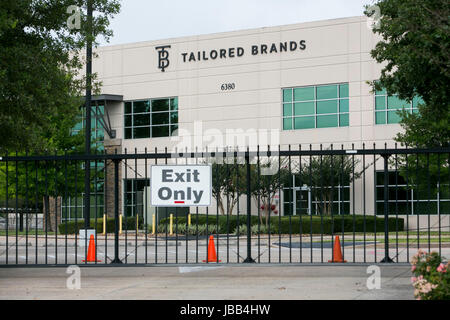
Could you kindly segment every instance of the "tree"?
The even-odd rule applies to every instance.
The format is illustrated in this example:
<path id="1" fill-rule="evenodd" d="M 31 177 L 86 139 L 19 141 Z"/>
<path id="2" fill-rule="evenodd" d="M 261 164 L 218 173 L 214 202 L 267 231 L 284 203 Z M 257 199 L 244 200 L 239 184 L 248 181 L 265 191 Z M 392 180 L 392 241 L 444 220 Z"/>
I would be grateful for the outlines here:
<path id="1" fill-rule="evenodd" d="M 256 165 L 251 165 L 251 189 L 252 195 L 256 203 L 260 207 L 258 211 L 261 224 L 265 223 L 266 227 L 268 227 L 270 213 L 278 214 L 279 213 L 274 211 L 274 206 L 273 201 L 278 191 L 283 190 L 284 186 L 289 184 L 291 173 L 288 168 L 289 164 L 289 158 L 285 157 L 280 157 L 276 159 L 268 158 L 266 161 L 261 163 L 261 159 Z M 263 223 L 263 214 L 265 219 Z"/>
<path id="2" fill-rule="evenodd" d="M 450 13 L 450 3 L 445 0 L 379 0 L 374 3 L 380 8 L 381 16 L 378 24 L 373 28 L 373 32 L 380 35 L 382 39 L 371 52 L 372 57 L 379 63 L 384 65 L 380 79 L 372 84 L 377 91 L 385 87 L 389 95 L 398 94 L 400 99 L 410 101 L 416 96 L 422 97 L 424 104 L 419 109 L 419 115 L 402 113 L 402 119 L 400 123 L 405 131 L 396 135 L 396 140 L 404 145 L 407 144 L 411 147 L 431 147 L 448 146 L 450 141 L 449 127 L 450 83 L 450 31 L 449 27 Z M 367 7 L 365 14 L 369 16 L 375 14 Z"/>
<path id="3" fill-rule="evenodd" d="M 75 5 L 82 9 L 87 0 L 63 0 L 55 1 L 33 0 L 5 0 L 0 2 L 0 136 L 0 153 L 10 150 L 42 152 L 52 146 L 52 140 L 60 128 L 56 127 L 54 119 L 61 116 L 68 118 L 76 117 L 84 84 L 83 77 L 79 74 L 83 64 L 81 57 L 82 51 L 88 37 L 96 44 L 95 40 L 98 35 L 109 39 L 112 33 L 108 28 L 110 18 L 119 11 L 120 6 L 118 0 L 91 0 L 96 14 L 93 21 L 92 36 L 87 36 L 86 15 L 83 9 L 79 11 L 80 27 L 68 28 L 68 22 L 75 13 L 68 10 Z"/>
<path id="4" fill-rule="evenodd" d="M 424 102 L 419 108 L 419 113 L 409 113 L 404 110 L 400 111 L 401 117 L 400 124 L 403 130 L 394 137 L 401 145 L 413 148 L 448 147 L 450 143 L 450 53 L 450 3 L 445 0 L 379 0 L 374 3 L 379 7 L 382 17 L 372 31 L 383 38 L 371 52 L 372 57 L 379 63 L 384 64 L 380 79 L 372 84 L 377 91 L 385 87 L 389 95 L 398 94 L 399 98 L 410 101 L 417 96 L 422 98 Z M 442 181 L 448 181 L 449 167 L 449 158 L 444 154 L 440 156 L 435 155 L 417 155 L 399 156 L 397 162 L 401 175 L 411 183 L 418 191 L 429 190 L 434 194 L 444 187 L 448 190 L 448 186 L 442 186 Z M 366 15 L 371 16 L 373 12 L 366 10 Z"/>
<path id="5" fill-rule="evenodd" d="M 339 192 L 339 186 L 346 186 L 361 176 L 362 171 L 356 171 L 356 167 L 360 161 L 350 156 L 340 156 L 324 155 L 322 156 L 314 156 L 309 159 L 306 158 L 299 169 L 299 179 L 302 185 L 306 185 L 310 188 L 312 196 L 315 200 L 319 209 L 319 213 L 323 215 L 331 215 L 332 208 L 335 192 Z"/>
<path id="6" fill-rule="evenodd" d="M 215 199 L 220 212 L 223 215 L 231 215 L 241 195 L 245 194 L 246 190 L 246 186 L 245 165 L 239 164 L 235 157 L 232 163 L 212 163 L 212 194 Z"/>

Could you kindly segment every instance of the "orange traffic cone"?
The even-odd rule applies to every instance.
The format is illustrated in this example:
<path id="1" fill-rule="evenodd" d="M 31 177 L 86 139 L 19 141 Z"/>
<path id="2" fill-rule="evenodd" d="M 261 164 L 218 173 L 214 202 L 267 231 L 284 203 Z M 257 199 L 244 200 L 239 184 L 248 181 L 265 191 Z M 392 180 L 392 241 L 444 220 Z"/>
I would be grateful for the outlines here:
<path id="1" fill-rule="evenodd" d="M 329 260 L 328 262 L 338 263 L 347 262 L 347 261 L 343 259 L 340 243 L 339 236 L 336 236 L 333 250 L 333 260 Z"/>
<path id="2" fill-rule="evenodd" d="M 217 260 L 216 252 L 215 247 L 214 241 L 214 237 L 211 235 L 209 239 L 208 248 L 208 262 L 221 262 L 221 260 Z M 206 260 L 203 260 L 203 262 L 206 262 Z"/>
<path id="3" fill-rule="evenodd" d="M 96 255 L 96 251 L 95 244 L 94 236 L 95 235 L 91 234 L 89 244 L 87 258 L 86 260 L 82 260 L 82 262 L 101 262 L 101 260 L 97 260 L 95 259 Z"/>

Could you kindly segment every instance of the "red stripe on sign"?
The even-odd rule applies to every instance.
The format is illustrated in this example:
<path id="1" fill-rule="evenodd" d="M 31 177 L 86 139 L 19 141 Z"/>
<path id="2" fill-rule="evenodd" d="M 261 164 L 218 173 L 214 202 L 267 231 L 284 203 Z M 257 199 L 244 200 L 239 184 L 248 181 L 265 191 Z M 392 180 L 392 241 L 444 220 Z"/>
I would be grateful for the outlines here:
<path id="1" fill-rule="evenodd" d="M 183 201 L 174 201 L 175 204 L 182 203 L 186 203 Z"/>

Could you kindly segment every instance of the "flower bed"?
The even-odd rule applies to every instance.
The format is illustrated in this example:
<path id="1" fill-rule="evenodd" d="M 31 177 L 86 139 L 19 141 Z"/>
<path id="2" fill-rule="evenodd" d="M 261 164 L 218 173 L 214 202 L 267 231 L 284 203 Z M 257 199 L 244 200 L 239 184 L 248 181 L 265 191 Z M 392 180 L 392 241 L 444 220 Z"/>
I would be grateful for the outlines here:
<path id="1" fill-rule="evenodd" d="M 413 256 L 412 263 L 412 271 L 414 275 L 411 280 L 415 289 L 414 294 L 417 300 L 446 300 L 450 299 L 450 267 L 449 262 L 443 261 L 437 252 L 426 253 L 420 249 L 417 254 Z"/>

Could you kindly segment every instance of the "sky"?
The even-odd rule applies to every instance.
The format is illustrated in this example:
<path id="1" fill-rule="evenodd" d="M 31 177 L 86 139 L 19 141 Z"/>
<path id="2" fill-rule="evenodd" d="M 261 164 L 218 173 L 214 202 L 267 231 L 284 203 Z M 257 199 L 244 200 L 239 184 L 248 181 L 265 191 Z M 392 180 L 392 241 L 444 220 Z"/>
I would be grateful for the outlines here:
<path id="1" fill-rule="evenodd" d="M 170 38 L 214 33 L 305 22 L 363 15 L 363 6 L 374 2 L 370 0 L 159 0 L 122 0 L 121 12 L 113 18 L 110 26 L 114 33 L 108 44 L 104 39 L 98 39 L 101 45 L 113 45 Z"/>

